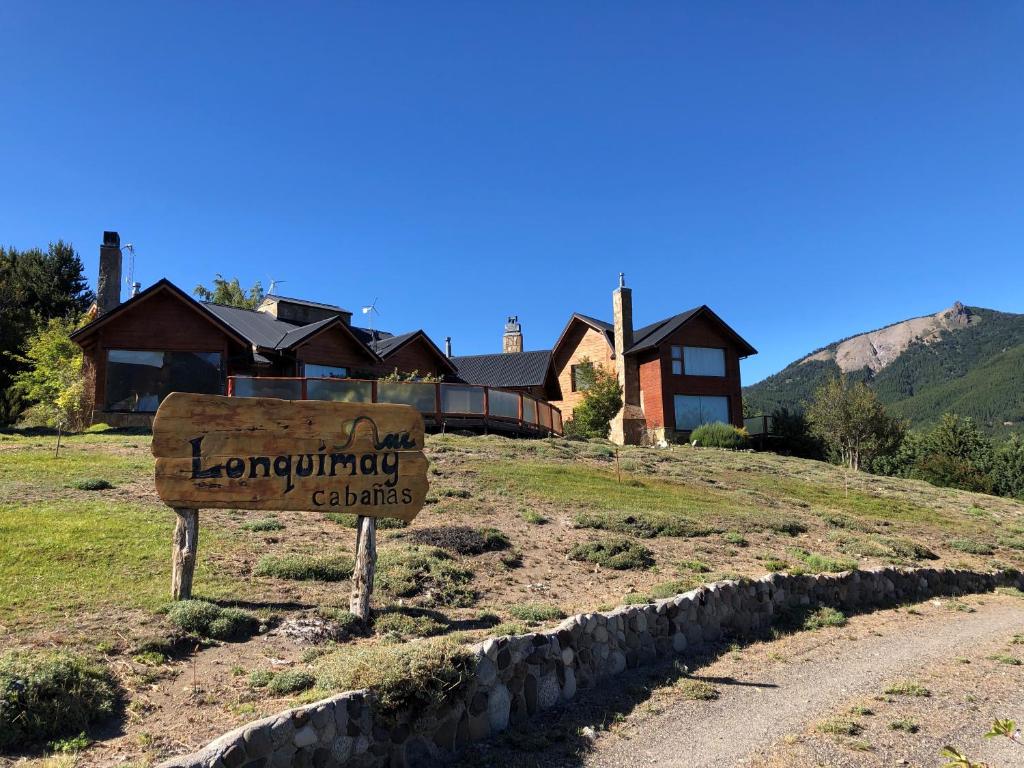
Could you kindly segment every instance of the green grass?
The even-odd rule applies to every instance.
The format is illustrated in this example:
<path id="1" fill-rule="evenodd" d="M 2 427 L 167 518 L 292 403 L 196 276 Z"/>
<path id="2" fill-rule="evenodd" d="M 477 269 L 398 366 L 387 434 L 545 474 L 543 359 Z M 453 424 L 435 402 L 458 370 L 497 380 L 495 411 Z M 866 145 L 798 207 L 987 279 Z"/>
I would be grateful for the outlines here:
<path id="1" fill-rule="evenodd" d="M 675 683 L 672 687 L 674 692 L 678 694 L 680 698 L 688 700 L 703 701 L 716 700 L 720 695 L 719 690 L 705 681 L 683 678 Z"/>
<path id="2" fill-rule="evenodd" d="M 316 678 L 312 673 L 301 670 L 287 670 L 273 674 L 266 686 L 267 692 L 275 696 L 285 696 L 301 692 L 312 688 L 316 682 Z"/>
<path id="3" fill-rule="evenodd" d="M 883 692 L 888 695 L 896 695 L 918 697 L 927 697 L 931 696 L 931 691 L 922 685 L 912 680 L 905 680 L 892 683 L 885 688 Z"/>
<path id="4" fill-rule="evenodd" d="M 856 736 L 863 732 L 863 727 L 858 723 L 850 718 L 838 717 L 834 717 L 825 720 L 817 724 L 816 729 L 822 733 L 835 736 L 845 736 L 849 737 Z"/>
<path id="5" fill-rule="evenodd" d="M 911 718 L 901 718 L 901 719 L 890 722 L 889 726 L 890 730 L 899 731 L 911 734 L 915 734 L 919 731 L 919 727 Z"/>
<path id="6" fill-rule="evenodd" d="M 830 627 L 841 627 L 847 624 L 847 617 L 841 612 L 834 608 L 823 606 L 806 616 L 803 623 L 804 630 L 815 630 Z"/>
<path id="7" fill-rule="evenodd" d="M 324 514 L 325 519 L 340 525 L 350 528 L 356 528 L 357 520 L 357 516 L 353 514 L 343 513 L 329 512 Z M 407 527 L 410 524 L 404 520 L 383 517 L 376 519 L 376 525 L 377 529 L 399 529 Z"/>
<path id="8" fill-rule="evenodd" d="M 180 629 L 205 637 L 221 640 L 244 640 L 256 633 L 259 628 L 259 621 L 253 614 L 234 608 L 224 608 L 202 600 L 185 600 L 171 603 L 168 610 L 168 619 Z"/>
<path id="9" fill-rule="evenodd" d="M 241 529 L 253 532 L 271 532 L 283 530 L 285 527 L 276 517 L 267 517 L 243 523 L 240 527 Z"/>
<path id="10" fill-rule="evenodd" d="M 653 564 L 653 560 L 650 550 L 629 538 L 617 538 L 613 539 L 576 544 L 569 552 L 569 559 L 590 563 L 615 570 L 640 569 L 646 568 Z"/>
<path id="11" fill-rule="evenodd" d="M 79 612 L 121 608 L 156 609 L 167 601 L 170 566 L 170 547 L 174 526 L 174 512 L 162 506 L 145 506 L 115 502 L 67 500 L 19 504 L 0 504 L 0 539 L 3 550 L 0 567 L 0 622 L 27 629 L 32 623 Z M 232 580 L 209 556 L 198 557 L 195 580 L 196 588 L 211 597 L 249 594 L 246 584 Z M 221 532 L 203 530 L 203 555 L 215 551 L 228 557 L 237 547 Z"/>
<path id="12" fill-rule="evenodd" d="M 444 618 L 434 612 L 398 607 L 389 607 L 377 613 L 373 619 L 373 628 L 376 634 L 400 640 L 406 640 L 414 638 L 427 637 L 445 632 L 448 628 L 448 622 L 440 620 Z"/>
<path id="13" fill-rule="evenodd" d="M 794 548 L 790 553 L 805 564 L 807 573 L 824 573 L 829 572 L 834 573 L 855 570 L 857 566 L 855 561 L 846 559 L 834 558 Z"/>
<path id="14" fill-rule="evenodd" d="M 386 549 L 379 551 L 375 585 L 382 595 L 395 599 L 402 598 L 419 598 L 428 604 L 467 607 L 475 601 L 477 595 L 470 585 L 473 577 L 473 571 L 461 565 L 449 553 L 435 547 L 413 545 Z"/>
<path id="15" fill-rule="evenodd" d="M 704 580 L 695 576 L 682 579 L 677 579 L 657 584 L 650 588 L 650 597 L 656 599 L 662 599 L 672 597 L 678 594 L 681 594 L 700 586 Z"/>
<path id="16" fill-rule="evenodd" d="M 84 491 L 97 491 L 113 489 L 114 485 L 105 479 L 99 478 L 90 478 L 73 482 L 70 486 L 76 489 Z"/>
<path id="17" fill-rule="evenodd" d="M 526 509 L 521 512 L 522 519 L 526 522 L 533 525 L 542 525 L 549 522 L 548 518 L 542 514 L 531 509 Z"/>
<path id="18" fill-rule="evenodd" d="M 992 555 L 995 549 L 989 544 L 972 539 L 961 538 L 950 541 L 949 546 L 960 551 L 971 554 L 980 555 Z"/>
<path id="19" fill-rule="evenodd" d="M 707 563 L 700 560 L 693 559 L 691 560 L 682 560 L 677 563 L 677 568 L 681 570 L 686 570 L 695 573 L 709 573 L 711 570 L 711 566 Z"/>
<path id="20" fill-rule="evenodd" d="M 265 556 L 257 564 L 252 573 L 256 576 L 261 576 L 300 581 L 317 581 L 336 582 L 351 579 L 355 562 L 349 555 L 319 556 L 294 554 L 281 556 Z"/>

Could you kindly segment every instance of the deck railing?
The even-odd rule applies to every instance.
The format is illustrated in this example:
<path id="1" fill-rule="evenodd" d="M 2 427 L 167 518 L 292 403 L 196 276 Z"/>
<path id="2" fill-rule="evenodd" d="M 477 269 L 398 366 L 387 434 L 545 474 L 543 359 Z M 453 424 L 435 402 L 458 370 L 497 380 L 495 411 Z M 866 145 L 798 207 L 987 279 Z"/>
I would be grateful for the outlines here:
<path id="1" fill-rule="evenodd" d="M 324 400 L 328 401 L 408 404 L 418 409 L 430 425 L 438 427 L 482 426 L 514 429 L 521 433 L 563 435 L 561 411 L 545 401 L 523 393 L 494 387 L 454 383 L 400 382 L 339 378 L 230 376 L 228 380 L 228 395 L 238 397 L 270 397 L 293 400 Z"/>

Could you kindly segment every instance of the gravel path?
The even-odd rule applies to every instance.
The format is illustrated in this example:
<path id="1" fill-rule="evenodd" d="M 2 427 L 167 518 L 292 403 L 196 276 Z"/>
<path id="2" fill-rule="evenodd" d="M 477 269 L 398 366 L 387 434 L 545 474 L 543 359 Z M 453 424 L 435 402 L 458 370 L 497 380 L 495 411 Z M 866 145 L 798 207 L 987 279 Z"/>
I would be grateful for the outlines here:
<path id="1" fill-rule="evenodd" d="M 785 663 L 758 662 L 753 658 L 746 659 L 725 679 L 715 679 L 715 665 L 694 672 L 693 677 L 711 682 L 722 692 L 719 700 L 698 702 L 672 700 L 661 712 L 633 718 L 621 735 L 601 736 L 581 764 L 594 768 L 646 765 L 700 767 L 742 766 L 787 734 L 801 731 L 833 707 L 855 696 L 877 694 L 884 683 L 895 678 L 908 677 L 929 664 L 948 660 L 976 646 L 1024 628 L 1024 601 L 987 598 L 973 613 L 947 611 L 914 623 L 909 616 L 897 617 L 853 638 L 836 634 L 830 641 L 811 646 Z M 771 654 L 770 647 L 780 643 L 765 644 L 765 654 Z"/>

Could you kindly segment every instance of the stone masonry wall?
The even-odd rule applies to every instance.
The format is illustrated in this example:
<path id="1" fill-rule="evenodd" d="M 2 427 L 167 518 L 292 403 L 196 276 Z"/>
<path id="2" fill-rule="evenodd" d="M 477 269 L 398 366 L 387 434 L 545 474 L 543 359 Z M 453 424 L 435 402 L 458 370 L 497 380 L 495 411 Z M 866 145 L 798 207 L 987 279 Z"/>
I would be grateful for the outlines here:
<path id="1" fill-rule="evenodd" d="M 725 633 L 737 639 L 767 628 L 781 611 L 824 605 L 856 611 L 927 599 L 934 596 L 987 592 L 999 586 L 1024 586 L 1024 577 L 1016 571 L 981 573 L 962 570 L 885 568 L 876 570 L 817 575 L 772 574 L 755 581 L 722 581 L 646 605 L 623 606 L 609 612 L 581 614 L 567 619 L 555 629 L 531 634 L 490 639 L 473 647 L 478 661 L 470 685 L 431 710 L 403 713 L 387 724 L 374 720 L 372 694 L 366 691 L 347 692 L 249 724 L 222 736 L 200 752 L 167 760 L 160 768 L 264 768 L 315 767 L 402 768 L 439 763 L 469 742 L 485 739 L 539 712 L 572 701 L 578 691 L 633 668 L 721 639 Z"/>

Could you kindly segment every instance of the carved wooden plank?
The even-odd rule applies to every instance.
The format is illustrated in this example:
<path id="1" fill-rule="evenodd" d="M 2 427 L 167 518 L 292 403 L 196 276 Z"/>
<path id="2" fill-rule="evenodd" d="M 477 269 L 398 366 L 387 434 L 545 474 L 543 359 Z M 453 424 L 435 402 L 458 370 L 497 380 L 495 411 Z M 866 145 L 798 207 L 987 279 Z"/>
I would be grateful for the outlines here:
<path id="1" fill-rule="evenodd" d="M 423 422 L 420 413 L 410 406 L 225 397 L 174 393 L 163 401 L 154 422 L 153 452 L 156 457 L 156 489 L 162 500 L 172 507 L 336 511 L 376 517 L 383 516 L 411 520 L 423 506 L 428 486 L 427 461 L 423 453 Z"/>

